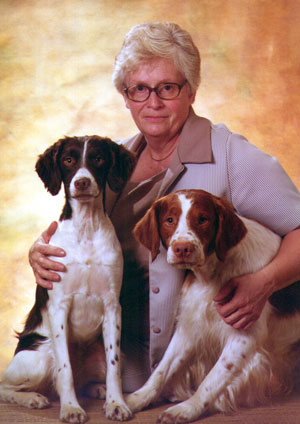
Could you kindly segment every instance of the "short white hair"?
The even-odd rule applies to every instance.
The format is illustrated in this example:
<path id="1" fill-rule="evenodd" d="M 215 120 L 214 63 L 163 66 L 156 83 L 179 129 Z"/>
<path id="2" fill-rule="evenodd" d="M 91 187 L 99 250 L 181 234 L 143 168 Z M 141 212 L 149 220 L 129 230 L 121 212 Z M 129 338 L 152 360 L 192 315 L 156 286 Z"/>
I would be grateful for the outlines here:
<path id="1" fill-rule="evenodd" d="M 173 61 L 175 68 L 181 72 L 189 84 L 194 95 L 200 83 L 200 54 L 189 33 L 176 24 L 169 22 L 150 22 L 136 25 L 127 33 L 121 50 L 116 59 L 112 79 L 117 90 L 123 94 L 124 82 L 127 73 L 133 71 L 142 63 L 158 57 L 170 59 Z"/>

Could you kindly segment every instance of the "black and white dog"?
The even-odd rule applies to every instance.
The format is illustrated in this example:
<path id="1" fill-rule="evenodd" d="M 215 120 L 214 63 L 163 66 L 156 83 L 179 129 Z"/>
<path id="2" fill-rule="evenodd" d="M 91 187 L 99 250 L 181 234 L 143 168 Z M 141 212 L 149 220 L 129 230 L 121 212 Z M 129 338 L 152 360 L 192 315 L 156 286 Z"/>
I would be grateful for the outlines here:
<path id="1" fill-rule="evenodd" d="M 61 407 L 60 418 L 63 422 L 82 423 L 88 419 L 84 410 L 80 407 L 75 393 L 74 379 L 77 387 L 85 384 L 89 381 L 105 381 L 106 372 L 106 399 L 105 410 L 107 418 L 123 421 L 129 419 L 132 414 L 123 399 L 121 388 L 120 355 L 121 320 L 121 309 L 119 301 L 123 270 L 123 260 L 121 248 L 112 224 L 105 211 L 104 203 L 106 182 L 114 192 L 120 191 L 128 179 L 135 165 L 135 157 L 123 147 L 106 138 L 95 136 L 85 137 L 67 137 L 58 141 L 44 152 L 39 158 L 36 164 L 36 170 L 51 195 L 57 195 L 63 182 L 65 189 L 66 201 L 59 221 L 58 228 L 51 240 L 52 244 L 62 247 L 66 252 L 66 256 L 61 261 L 65 264 L 67 271 L 61 274 L 61 282 L 50 291 L 38 286 L 36 292 L 36 301 L 26 321 L 24 329 L 19 335 L 19 339 L 14 358 L 4 373 L 0 389 L 0 399 L 32 408 L 46 408 L 49 404 L 48 399 L 40 393 L 47 394 L 47 388 L 54 386 L 60 398 Z M 105 347 L 106 367 L 98 361 L 99 355 L 104 354 Z M 103 334 L 104 348 L 98 340 Z"/>

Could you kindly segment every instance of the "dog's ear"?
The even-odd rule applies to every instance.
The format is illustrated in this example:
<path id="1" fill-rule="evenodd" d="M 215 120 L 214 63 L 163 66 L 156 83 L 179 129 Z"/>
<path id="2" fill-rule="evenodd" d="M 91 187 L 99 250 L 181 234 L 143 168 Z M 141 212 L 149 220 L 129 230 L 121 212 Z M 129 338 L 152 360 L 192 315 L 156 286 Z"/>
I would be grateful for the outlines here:
<path id="1" fill-rule="evenodd" d="M 46 189 L 53 195 L 58 194 L 61 186 L 62 181 L 62 177 L 59 165 L 58 164 L 58 154 L 64 141 L 63 139 L 60 139 L 50 147 L 46 149 L 44 153 L 40 155 L 36 163 L 35 169 L 44 184 Z"/>
<path id="2" fill-rule="evenodd" d="M 138 221 L 134 228 L 133 233 L 136 239 L 151 252 L 152 262 L 155 260 L 159 252 L 160 243 L 159 226 L 159 221 L 160 201 L 158 200 L 153 204 L 142 219 Z"/>
<path id="3" fill-rule="evenodd" d="M 108 173 L 107 180 L 108 184 L 112 191 L 117 192 L 121 191 L 124 187 L 134 169 L 137 160 L 135 155 L 123 146 L 116 143 L 110 140 L 106 140 L 109 144 L 110 149 L 112 156 L 112 164 L 110 169 Z"/>
<path id="4" fill-rule="evenodd" d="M 247 232 L 245 225 L 235 212 L 233 207 L 226 199 L 220 198 L 214 198 L 215 207 L 218 219 L 218 225 L 215 244 L 215 249 L 217 257 L 220 261 L 224 261 L 226 257 L 228 250 L 235 246 L 243 239 Z"/>

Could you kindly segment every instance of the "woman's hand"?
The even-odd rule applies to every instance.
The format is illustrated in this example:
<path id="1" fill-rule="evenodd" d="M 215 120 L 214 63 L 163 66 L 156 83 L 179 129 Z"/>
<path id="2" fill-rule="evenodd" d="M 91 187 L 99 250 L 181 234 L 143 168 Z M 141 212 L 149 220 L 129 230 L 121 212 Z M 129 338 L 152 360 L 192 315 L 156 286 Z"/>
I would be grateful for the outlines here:
<path id="1" fill-rule="evenodd" d="M 224 321 L 230 325 L 237 329 L 247 330 L 259 317 L 267 300 L 273 292 L 281 289 L 295 282 L 300 280 L 300 228 L 297 228 L 286 235 L 283 239 L 278 252 L 271 262 L 259 271 L 249 274 L 231 279 L 219 292 L 214 299 L 217 304 L 217 310 Z"/>
<path id="2" fill-rule="evenodd" d="M 268 299 L 272 292 L 269 284 L 264 280 L 262 271 L 257 273 L 245 275 L 231 279 L 219 292 L 213 299 L 217 303 L 216 307 L 219 314 L 226 323 L 236 329 L 243 330 L 247 330 L 259 318 L 264 307 Z"/>
<path id="3" fill-rule="evenodd" d="M 52 271 L 57 271 L 61 272 L 65 271 L 65 267 L 63 264 L 49 259 L 48 256 L 53 256 L 62 257 L 66 254 L 64 250 L 60 248 L 55 246 L 49 245 L 50 240 L 57 228 L 57 222 L 52 222 L 45 232 L 44 231 L 31 248 L 29 252 L 29 261 L 34 273 L 36 279 L 36 283 L 48 289 L 53 289 L 53 282 L 60 282 L 60 277 L 58 273 Z"/>

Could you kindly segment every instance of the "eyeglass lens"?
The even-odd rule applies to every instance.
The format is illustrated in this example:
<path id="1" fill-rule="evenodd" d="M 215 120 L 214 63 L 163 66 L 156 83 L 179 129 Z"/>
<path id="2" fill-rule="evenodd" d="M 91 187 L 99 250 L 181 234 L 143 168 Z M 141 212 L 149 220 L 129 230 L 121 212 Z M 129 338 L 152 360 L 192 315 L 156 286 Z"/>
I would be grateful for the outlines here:
<path id="1" fill-rule="evenodd" d="M 176 98 L 179 94 L 182 86 L 176 83 L 160 83 L 157 87 L 151 88 L 142 84 L 130 87 L 126 89 L 126 93 L 129 99 L 136 101 L 144 101 L 149 98 L 152 91 L 155 91 L 158 97 L 165 100 L 172 99 Z"/>

